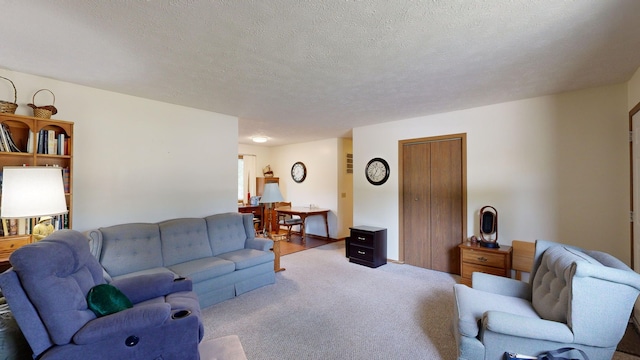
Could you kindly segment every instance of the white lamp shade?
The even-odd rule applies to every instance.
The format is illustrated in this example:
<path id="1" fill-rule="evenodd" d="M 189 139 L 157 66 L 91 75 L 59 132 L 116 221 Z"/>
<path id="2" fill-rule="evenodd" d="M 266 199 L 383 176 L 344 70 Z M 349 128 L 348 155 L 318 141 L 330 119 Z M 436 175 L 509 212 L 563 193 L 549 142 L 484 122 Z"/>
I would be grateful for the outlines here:
<path id="1" fill-rule="evenodd" d="M 2 196 L 0 206 L 0 218 L 24 218 L 59 215 L 68 212 L 65 196 L 62 174 L 62 169 L 58 167 L 26 166 L 5 166 L 2 172 Z"/>
<path id="2" fill-rule="evenodd" d="M 260 203 L 272 203 L 284 201 L 284 200 L 280 191 L 277 183 L 268 183 L 265 184 L 262 197 L 260 199 Z"/>

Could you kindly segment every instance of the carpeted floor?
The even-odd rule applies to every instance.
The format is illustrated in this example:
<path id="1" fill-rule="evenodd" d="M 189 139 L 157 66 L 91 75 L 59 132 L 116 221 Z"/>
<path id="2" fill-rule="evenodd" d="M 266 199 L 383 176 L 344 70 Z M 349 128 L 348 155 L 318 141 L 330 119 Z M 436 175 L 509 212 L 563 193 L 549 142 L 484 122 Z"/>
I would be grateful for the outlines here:
<path id="1" fill-rule="evenodd" d="M 453 275 L 397 264 L 390 264 L 374 269 L 350 263 L 344 256 L 344 240 L 281 257 L 281 264 L 287 270 L 276 274 L 276 284 L 263 287 L 203 310 L 206 339 L 235 334 L 239 336 L 248 358 L 252 360 L 323 359 L 454 359 L 456 352 L 451 330 L 452 285 L 457 281 Z"/>
<path id="2" fill-rule="evenodd" d="M 238 334 L 249 360 L 328 359 L 409 359 L 456 360 L 456 349 L 451 327 L 453 295 L 452 285 L 459 280 L 458 276 L 411 266 L 392 263 L 373 269 L 348 262 L 344 255 L 344 240 L 282 256 L 280 264 L 288 270 L 276 274 L 276 284 L 263 287 L 203 310 L 206 339 Z M 619 352 L 614 355 L 613 360 L 639 360 L 634 356 Z"/>

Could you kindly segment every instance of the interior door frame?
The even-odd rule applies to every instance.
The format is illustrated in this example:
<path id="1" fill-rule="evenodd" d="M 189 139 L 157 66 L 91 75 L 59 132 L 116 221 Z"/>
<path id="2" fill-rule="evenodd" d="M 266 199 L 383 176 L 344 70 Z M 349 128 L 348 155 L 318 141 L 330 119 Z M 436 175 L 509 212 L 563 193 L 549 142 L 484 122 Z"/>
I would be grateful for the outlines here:
<path id="1" fill-rule="evenodd" d="M 404 216 L 403 177 L 404 175 L 402 170 L 404 167 L 403 158 L 403 146 L 412 143 L 421 143 L 437 141 L 444 141 L 457 139 L 461 139 L 462 145 L 461 155 L 462 189 L 462 236 L 465 237 L 467 233 L 467 146 L 466 133 L 460 133 L 456 134 L 452 134 L 428 137 L 402 140 L 398 141 L 398 188 L 399 210 L 399 262 L 404 263 L 405 259 L 404 246 Z M 461 244 L 464 239 L 460 239 Z"/>
<path id="2" fill-rule="evenodd" d="M 629 132 L 630 136 L 629 147 L 630 169 L 630 208 L 631 214 L 635 214 L 634 197 L 634 174 L 633 143 L 631 135 L 633 131 L 633 116 L 640 113 L 640 101 L 629 113 Z M 634 221 L 630 221 L 630 260 L 631 268 L 637 271 L 640 269 L 636 269 L 635 258 L 635 249 L 634 242 L 635 244 L 634 233 Z"/>

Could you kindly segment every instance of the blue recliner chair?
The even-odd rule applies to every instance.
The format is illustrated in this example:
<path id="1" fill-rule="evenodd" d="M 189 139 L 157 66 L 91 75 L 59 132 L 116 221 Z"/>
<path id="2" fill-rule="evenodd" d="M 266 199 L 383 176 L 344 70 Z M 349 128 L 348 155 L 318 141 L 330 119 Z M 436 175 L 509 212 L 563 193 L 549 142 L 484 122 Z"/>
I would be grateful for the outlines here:
<path id="1" fill-rule="evenodd" d="M 89 251 L 88 241 L 81 233 L 71 230 L 62 230 L 54 233 L 44 240 L 18 249 L 10 257 L 12 268 L 0 275 L 0 286 L 15 319 L 33 351 L 33 358 L 44 360 L 55 359 L 73 360 L 78 359 L 199 359 L 198 347 L 204 333 L 197 296 L 191 290 L 191 281 L 187 279 L 175 279 L 169 274 L 144 275 L 110 283 L 129 299 L 133 307 L 98 317 L 89 307 L 86 294 L 97 285 L 105 284 L 102 267 Z"/>
<path id="2" fill-rule="evenodd" d="M 535 356 L 554 350 L 567 347 L 581 349 L 593 360 L 611 359 L 626 329 L 633 306 L 640 293 L 640 275 L 611 255 L 597 251 L 591 251 L 559 243 L 537 240 L 535 247 L 534 260 L 529 283 L 521 281 L 477 272 L 472 274 L 472 288 L 461 284 L 454 285 L 454 334 L 458 349 L 458 360 L 502 360 L 505 352 L 511 352 Z"/>

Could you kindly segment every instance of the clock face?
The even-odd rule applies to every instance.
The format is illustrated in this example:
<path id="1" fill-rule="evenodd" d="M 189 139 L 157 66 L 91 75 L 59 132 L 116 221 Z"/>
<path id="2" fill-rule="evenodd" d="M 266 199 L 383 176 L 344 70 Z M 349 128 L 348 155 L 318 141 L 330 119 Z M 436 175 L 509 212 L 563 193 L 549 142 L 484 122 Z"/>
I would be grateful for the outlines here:
<path id="1" fill-rule="evenodd" d="M 367 179 L 371 184 L 376 185 L 380 185 L 384 183 L 388 180 L 390 172 L 388 163 L 384 159 L 380 158 L 374 158 L 367 163 L 365 170 L 365 174 Z"/>
<path id="2" fill-rule="evenodd" d="M 292 178 L 295 182 L 300 183 L 304 181 L 306 177 L 306 169 L 305 165 L 301 162 L 298 162 L 294 163 L 291 169 L 291 174 Z"/>

